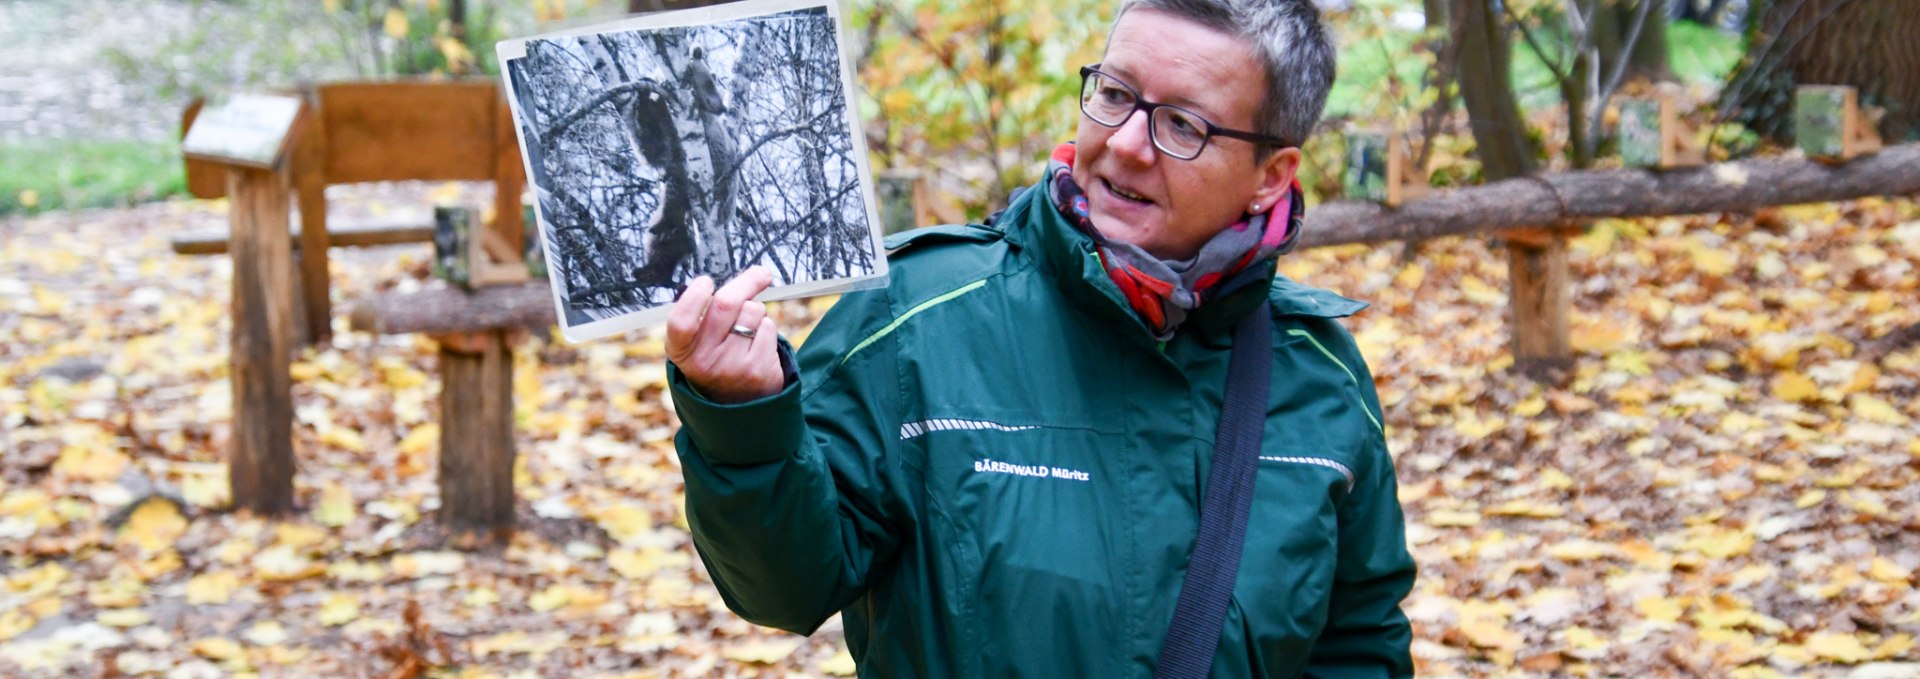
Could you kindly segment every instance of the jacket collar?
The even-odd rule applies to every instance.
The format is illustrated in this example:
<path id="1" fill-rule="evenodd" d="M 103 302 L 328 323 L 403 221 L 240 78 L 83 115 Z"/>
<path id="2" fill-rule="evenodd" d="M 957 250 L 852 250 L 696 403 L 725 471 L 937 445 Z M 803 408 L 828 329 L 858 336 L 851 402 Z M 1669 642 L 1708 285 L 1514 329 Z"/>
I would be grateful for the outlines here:
<path id="1" fill-rule="evenodd" d="M 1152 343 L 1152 333 L 1130 308 L 1123 295 L 1100 264 L 1094 242 L 1069 224 L 1046 199 L 1044 186 L 1031 186 L 1018 192 L 1005 212 L 995 218 L 994 225 L 1006 232 L 1008 240 L 1033 253 L 1038 266 L 1061 286 L 1065 294 L 1088 312 L 1124 325 L 1126 333 Z M 1272 262 L 1251 267 L 1221 288 L 1230 291 L 1193 309 L 1177 334 L 1196 334 L 1210 345 L 1223 346 L 1230 344 L 1233 326 L 1257 306 L 1270 299 L 1277 315 L 1328 318 L 1347 317 L 1368 305 L 1279 276 Z"/>

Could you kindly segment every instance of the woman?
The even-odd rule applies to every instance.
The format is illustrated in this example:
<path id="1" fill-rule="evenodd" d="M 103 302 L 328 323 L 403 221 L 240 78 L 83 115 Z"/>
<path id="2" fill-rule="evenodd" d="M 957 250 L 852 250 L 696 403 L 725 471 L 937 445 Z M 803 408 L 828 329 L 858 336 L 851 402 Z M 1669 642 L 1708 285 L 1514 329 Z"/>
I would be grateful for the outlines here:
<path id="1" fill-rule="evenodd" d="M 766 270 L 749 270 L 716 292 L 706 278 L 693 282 L 671 313 L 668 344 L 690 521 L 698 549 L 729 607 L 750 621 L 805 634 L 840 611 L 862 676 L 1121 677 L 1154 674 L 1195 545 L 1236 324 L 1261 312 L 1272 318 L 1269 396 L 1240 560 L 1210 666 L 1214 677 L 1410 676 L 1409 627 L 1398 606 L 1414 578 L 1371 378 L 1351 339 L 1335 320 L 1365 305 L 1275 276 L 1274 258 L 1297 236 L 1302 206 L 1294 176 L 1301 140 L 1318 118 L 1333 76 L 1332 47 L 1310 0 L 1127 0 L 1111 31 L 1104 60 L 1083 70 L 1081 123 L 1074 143 L 1055 150 L 1046 181 L 1016 197 L 992 225 L 934 227 L 896 238 L 889 287 L 844 296 L 794 359 L 753 297 L 769 284 Z"/>

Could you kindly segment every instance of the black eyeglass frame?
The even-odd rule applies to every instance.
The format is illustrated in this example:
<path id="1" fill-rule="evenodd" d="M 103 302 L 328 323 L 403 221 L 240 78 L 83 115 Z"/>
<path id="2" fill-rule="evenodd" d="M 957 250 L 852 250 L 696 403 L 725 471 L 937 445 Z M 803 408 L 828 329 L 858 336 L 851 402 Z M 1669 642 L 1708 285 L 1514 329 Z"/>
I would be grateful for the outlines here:
<path id="1" fill-rule="evenodd" d="M 1084 115 L 1095 123 L 1108 128 L 1119 128 L 1137 112 L 1146 111 L 1150 137 L 1155 148 L 1171 157 L 1183 160 L 1192 160 L 1204 152 L 1213 136 L 1221 136 L 1281 148 L 1288 148 L 1297 146 L 1283 138 L 1218 126 L 1204 116 L 1180 106 L 1148 101 L 1130 84 L 1099 69 L 1100 63 L 1080 67 L 1081 87 L 1080 107 Z M 1154 112 L 1161 108 L 1174 109 L 1204 123 L 1207 129 L 1198 149 L 1190 156 L 1182 156 L 1161 146 L 1157 133 Z M 1095 75 L 1107 79 L 1130 93 L 1134 100 L 1134 108 L 1121 118 L 1120 123 L 1110 124 L 1102 121 L 1087 110 L 1086 90 L 1088 79 Z"/>

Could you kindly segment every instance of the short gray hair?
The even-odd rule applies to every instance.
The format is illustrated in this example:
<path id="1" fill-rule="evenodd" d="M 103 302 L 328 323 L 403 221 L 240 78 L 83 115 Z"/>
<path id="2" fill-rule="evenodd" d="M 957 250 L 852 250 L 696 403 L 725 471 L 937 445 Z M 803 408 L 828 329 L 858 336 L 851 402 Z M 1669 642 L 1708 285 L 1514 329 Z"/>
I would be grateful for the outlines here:
<path id="1" fill-rule="evenodd" d="M 1256 59 L 1264 65 L 1267 90 L 1255 117 L 1259 133 L 1282 138 L 1295 145 L 1303 143 L 1319 120 L 1335 75 L 1336 61 L 1332 39 L 1313 0 L 1124 0 L 1115 18 L 1115 24 L 1130 11 L 1138 9 L 1158 11 L 1240 39 L 1253 47 Z M 1264 159 L 1275 149 L 1263 146 L 1255 158 Z"/>

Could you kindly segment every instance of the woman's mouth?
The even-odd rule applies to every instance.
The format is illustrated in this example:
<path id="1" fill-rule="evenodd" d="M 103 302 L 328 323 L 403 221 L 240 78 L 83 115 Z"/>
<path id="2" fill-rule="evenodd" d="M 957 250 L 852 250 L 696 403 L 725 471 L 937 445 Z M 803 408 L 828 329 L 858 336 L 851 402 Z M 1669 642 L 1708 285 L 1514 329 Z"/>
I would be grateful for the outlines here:
<path id="1" fill-rule="evenodd" d="M 1108 192 L 1117 197 L 1130 202 L 1139 204 L 1148 205 L 1152 204 L 1154 201 L 1147 197 L 1130 191 L 1115 184 L 1108 180 L 1102 179 L 1102 182 Z"/>

